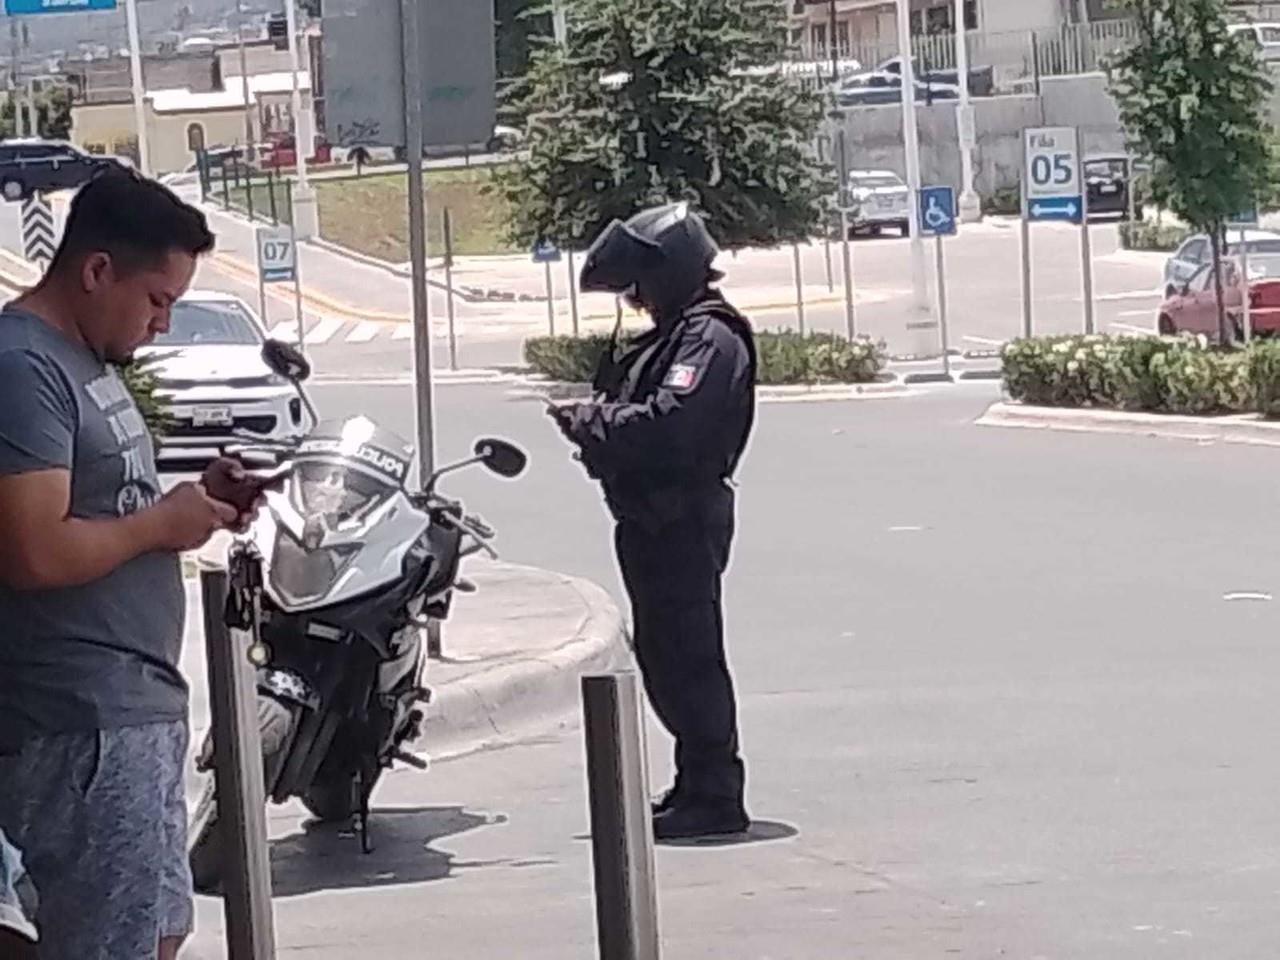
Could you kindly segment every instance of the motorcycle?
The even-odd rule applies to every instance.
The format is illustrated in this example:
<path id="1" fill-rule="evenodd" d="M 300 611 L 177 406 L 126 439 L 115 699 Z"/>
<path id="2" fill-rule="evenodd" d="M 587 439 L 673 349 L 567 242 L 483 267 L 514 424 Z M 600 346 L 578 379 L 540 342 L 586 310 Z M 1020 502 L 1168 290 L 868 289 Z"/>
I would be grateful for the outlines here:
<path id="1" fill-rule="evenodd" d="M 301 386 L 311 372 L 303 355 L 280 341 L 267 341 L 262 355 L 270 368 L 293 384 L 317 426 L 295 444 L 263 445 L 251 441 L 226 453 L 246 458 L 267 455 L 280 459 L 280 468 L 259 478 L 266 502 L 248 533 L 235 539 L 229 553 L 226 623 L 250 635 L 249 660 L 255 666 L 265 791 L 269 802 L 282 803 L 295 796 L 321 822 L 353 819 L 368 852 L 370 796 L 382 772 L 398 761 L 423 770 L 427 763 L 404 748 L 419 737 L 431 691 L 425 685 L 424 633 L 449 615 L 455 594 L 473 592 L 476 586 L 459 575 L 462 560 L 481 551 L 495 557 L 492 528 L 435 489 L 442 476 L 479 463 L 508 480 L 522 474 L 528 458 L 518 447 L 498 439 L 478 439 L 470 458 L 437 470 L 417 492 L 406 486 L 414 447 L 363 416 L 321 423 Z M 189 858 L 197 890 L 214 891 L 219 884 L 220 864 L 216 784 L 210 775 L 191 816 Z M 212 770 L 215 747 L 210 730 L 196 764 L 203 773 Z"/>

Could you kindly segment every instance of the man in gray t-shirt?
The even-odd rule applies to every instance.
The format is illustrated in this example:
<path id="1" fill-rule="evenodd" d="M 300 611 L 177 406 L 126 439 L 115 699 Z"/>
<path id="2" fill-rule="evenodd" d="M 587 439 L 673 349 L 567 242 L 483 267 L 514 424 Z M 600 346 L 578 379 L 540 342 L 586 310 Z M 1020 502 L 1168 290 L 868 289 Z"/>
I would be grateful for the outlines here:
<path id="1" fill-rule="evenodd" d="M 235 508 L 210 497 L 202 484 L 185 483 L 162 495 L 149 431 L 115 368 L 168 325 L 171 307 L 190 285 L 198 258 L 214 244 L 203 216 L 158 185 L 121 168 L 100 176 L 82 189 L 73 202 L 59 251 L 40 285 L 0 313 L 0 714 L 0 828 L 21 850 L 40 897 L 38 917 L 43 958 L 173 957 L 191 928 L 191 891 L 186 862 L 182 767 L 186 745 L 187 688 L 178 668 L 185 610 L 178 551 L 194 548 L 219 529 L 243 521 Z"/>

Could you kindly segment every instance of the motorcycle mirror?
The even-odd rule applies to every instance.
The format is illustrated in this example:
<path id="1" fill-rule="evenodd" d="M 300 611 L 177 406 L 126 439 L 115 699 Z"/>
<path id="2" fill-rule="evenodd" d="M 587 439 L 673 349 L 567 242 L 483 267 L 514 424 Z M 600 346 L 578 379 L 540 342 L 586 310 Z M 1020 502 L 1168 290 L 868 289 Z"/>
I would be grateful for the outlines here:
<path id="1" fill-rule="evenodd" d="M 291 345 L 277 339 L 268 339 L 263 346 L 261 354 L 263 361 L 275 373 L 296 384 L 309 378 L 311 374 L 310 364 L 301 352 Z"/>
<path id="2" fill-rule="evenodd" d="M 492 438 L 482 438 L 476 442 L 473 451 L 476 457 L 492 472 L 509 479 L 521 475 L 527 464 L 528 457 L 521 449 L 506 441 Z"/>

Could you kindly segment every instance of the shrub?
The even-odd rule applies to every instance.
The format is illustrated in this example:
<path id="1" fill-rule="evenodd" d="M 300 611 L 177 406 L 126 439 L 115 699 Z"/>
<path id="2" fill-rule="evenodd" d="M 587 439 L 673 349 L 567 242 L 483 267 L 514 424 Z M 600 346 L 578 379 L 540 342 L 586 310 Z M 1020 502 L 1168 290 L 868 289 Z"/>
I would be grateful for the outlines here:
<path id="1" fill-rule="evenodd" d="M 568 382 L 589 382 L 593 379 L 602 357 L 609 348 L 612 339 L 607 335 L 594 334 L 580 337 L 564 336 L 530 338 L 524 342 L 524 360 L 537 372 L 555 381 Z"/>
<path id="2" fill-rule="evenodd" d="M 1126 222 L 1120 225 L 1120 239 L 1122 248 L 1137 250 L 1168 251 L 1176 250 L 1191 234 L 1189 230 L 1182 226 L 1144 222 L 1131 223 Z"/>
<path id="3" fill-rule="evenodd" d="M 1022 209 L 1021 186 L 1015 186 L 999 189 L 981 198 L 981 208 L 984 216 L 996 215 L 1001 216 L 1020 216 Z"/>
<path id="4" fill-rule="evenodd" d="M 1253 387 L 1256 409 L 1264 415 L 1271 418 L 1280 417 L 1280 341 L 1269 339 L 1254 340 L 1249 351 L 1249 377 Z"/>
<path id="5" fill-rule="evenodd" d="M 118 368 L 122 380 L 129 391 L 153 436 L 158 439 L 166 433 L 170 422 L 170 417 L 155 395 L 157 385 L 155 377 L 148 369 L 145 361 L 135 361 Z"/>
<path id="6" fill-rule="evenodd" d="M 767 385 L 784 385 L 834 383 L 865 383 L 875 381 L 883 372 L 889 360 L 885 344 L 863 337 L 851 341 L 838 335 L 825 333 L 800 334 L 788 331 L 757 332 L 755 336 L 758 354 L 758 382 Z M 531 338 L 524 343 L 525 361 L 538 373 L 555 381 L 586 382 L 591 381 L 610 338 L 601 334 L 576 338 L 569 336 Z"/>
<path id="7" fill-rule="evenodd" d="M 1002 354 L 1006 390 L 1013 399 L 1032 404 L 1060 406 L 1090 406 L 1186 414 L 1238 412 L 1254 409 L 1256 402 L 1249 354 L 1210 346 L 1204 338 L 1113 337 L 1096 335 L 1019 339 L 1008 344 Z M 1280 354 L 1276 355 L 1276 369 L 1280 372 Z"/>

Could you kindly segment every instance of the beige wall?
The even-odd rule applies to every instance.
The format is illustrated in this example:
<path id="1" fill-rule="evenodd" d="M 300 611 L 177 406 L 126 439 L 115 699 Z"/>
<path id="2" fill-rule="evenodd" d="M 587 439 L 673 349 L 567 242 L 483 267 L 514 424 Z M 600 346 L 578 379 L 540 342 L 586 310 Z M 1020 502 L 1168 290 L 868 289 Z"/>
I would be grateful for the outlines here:
<path id="1" fill-rule="evenodd" d="M 244 141 L 243 111 L 238 109 L 156 115 L 148 104 L 147 111 L 147 125 L 153 173 L 160 174 L 183 170 L 196 160 L 188 145 L 188 127 L 197 122 L 204 128 L 206 146 L 227 145 Z M 86 149 L 113 154 L 127 152 L 134 139 L 135 127 L 132 104 L 77 105 L 73 110 L 72 141 Z"/>

